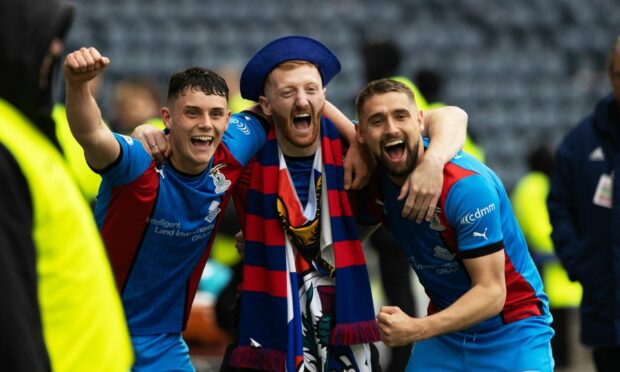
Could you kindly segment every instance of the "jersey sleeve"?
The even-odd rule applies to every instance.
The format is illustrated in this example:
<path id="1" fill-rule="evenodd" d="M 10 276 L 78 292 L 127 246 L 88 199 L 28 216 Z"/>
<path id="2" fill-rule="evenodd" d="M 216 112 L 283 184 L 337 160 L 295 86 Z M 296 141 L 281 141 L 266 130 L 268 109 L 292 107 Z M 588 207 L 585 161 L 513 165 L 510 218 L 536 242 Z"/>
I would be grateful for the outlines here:
<path id="1" fill-rule="evenodd" d="M 112 185 L 120 185 L 129 183 L 139 177 L 149 166 L 153 160 L 137 139 L 124 135 L 113 133 L 120 146 L 121 150 L 119 156 L 114 162 L 104 169 L 99 172 L 103 176 L 103 181 Z"/>
<path id="2" fill-rule="evenodd" d="M 479 175 L 474 175 L 462 179 L 452 186 L 445 202 L 446 216 L 450 224 L 455 229 L 458 250 L 463 258 L 473 258 L 483 256 L 503 249 L 503 236 L 501 225 L 499 194 L 496 188 Z"/>
<path id="3" fill-rule="evenodd" d="M 266 140 L 266 131 L 268 125 L 265 120 L 245 111 L 231 116 L 228 127 L 224 134 L 222 142 L 233 156 L 242 166 L 246 166 L 254 156 L 263 146 Z"/>

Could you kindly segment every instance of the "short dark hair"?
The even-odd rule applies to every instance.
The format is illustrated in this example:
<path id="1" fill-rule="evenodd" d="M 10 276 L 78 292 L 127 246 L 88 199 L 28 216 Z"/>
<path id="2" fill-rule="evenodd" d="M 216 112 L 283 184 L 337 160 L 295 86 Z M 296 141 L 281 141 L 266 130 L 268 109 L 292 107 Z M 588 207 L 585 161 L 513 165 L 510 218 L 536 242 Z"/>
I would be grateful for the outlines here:
<path id="1" fill-rule="evenodd" d="M 194 66 L 180 72 L 175 73 L 171 76 L 168 91 L 168 100 L 176 98 L 180 95 L 185 93 L 191 89 L 201 91 L 207 95 L 216 95 L 225 97 L 227 101 L 229 92 L 227 84 L 223 78 L 213 71 L 206 68 L 198 67 Z"/>
<path id="2" fill-rule="evenodd" d="M 415 103 L 415 99 L 411 89 L 404 84 L 395 80 L 389 79 L 378 79 L 380 80 L 375 80 L 367 84 L 357 96 L 355 102 L 358 118 L 360 118 L 364 103 L 371 97 L 378 94 L 383 94 L 393 92 L 404 93 L 409 97 L 411 101 Z"/>

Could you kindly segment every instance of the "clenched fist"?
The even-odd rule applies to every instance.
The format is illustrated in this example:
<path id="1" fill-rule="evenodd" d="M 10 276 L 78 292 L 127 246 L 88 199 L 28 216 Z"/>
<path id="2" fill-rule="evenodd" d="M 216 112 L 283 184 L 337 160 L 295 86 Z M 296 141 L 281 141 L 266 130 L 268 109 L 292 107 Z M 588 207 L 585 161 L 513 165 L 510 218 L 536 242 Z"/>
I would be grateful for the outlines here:
<path id="1" fill-rule="evenodd" d="M 110 62 L 109 58 L 101 56 L 98 50 L 93 47 L 87 48 L 83 47 L 78 50 L 71 53 L 66 56 L 63 69 L 65 77 L 68 83 L 83 83 L 89 81 L 101 73 L 108 66 Z"/>

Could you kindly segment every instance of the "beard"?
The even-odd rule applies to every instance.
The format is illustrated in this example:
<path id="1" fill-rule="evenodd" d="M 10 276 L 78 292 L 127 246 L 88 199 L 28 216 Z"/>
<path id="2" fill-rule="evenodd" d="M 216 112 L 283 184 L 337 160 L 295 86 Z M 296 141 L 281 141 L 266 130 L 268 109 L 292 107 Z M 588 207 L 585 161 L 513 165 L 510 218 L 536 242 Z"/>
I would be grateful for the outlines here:
<path id="1" fill-rule="evenodd" d="M 406 159 L 404 164 L 395 165 L 388 157 L 383 150 L 380 153 L 379 160 L 385 169 L 389 176 L 396 178 L 400 178 L 407 177 L 415 169 L 418 159 L 419 142 L 416 143 L 411 150 L 407 147 L 404 149 L 407 153 Z"/>

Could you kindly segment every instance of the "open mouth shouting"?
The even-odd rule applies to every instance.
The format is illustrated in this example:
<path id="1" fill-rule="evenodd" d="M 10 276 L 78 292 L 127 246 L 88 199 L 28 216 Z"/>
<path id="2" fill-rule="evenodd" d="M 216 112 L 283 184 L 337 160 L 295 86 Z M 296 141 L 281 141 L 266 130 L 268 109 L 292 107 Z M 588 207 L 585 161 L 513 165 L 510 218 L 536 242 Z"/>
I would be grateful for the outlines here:
<path id="1" fill-rule="evenodd" d="M 295 129 L 303 132 L 309 130 L 311 126 L 312 121 L 310 113 L 302 113 L 294 116 L 292 121 Z"/>
<path id="2" fill-rule="evenodd" d="M 401 138 L 402 139 L 396 139 L 390 140 L 385 142 L 383 146 L 383 150 L 388 159 L 393 162 L 398 162 L 402 161 L 405 157 L 406 149 L 406 144 L 405 140 Z"/>

